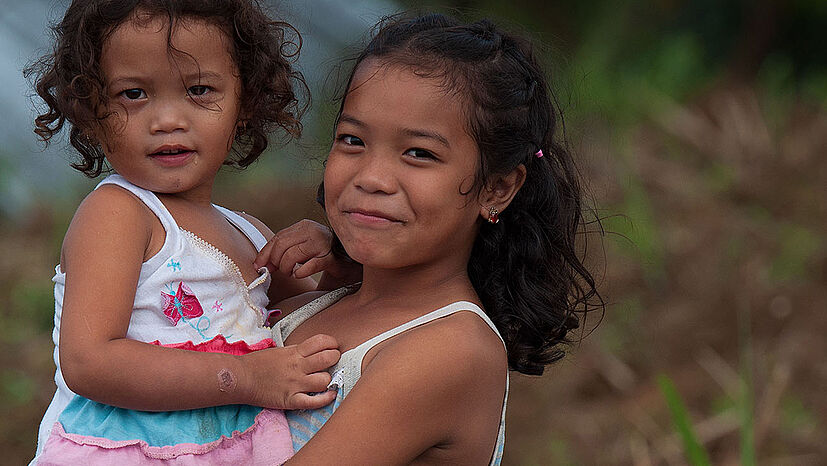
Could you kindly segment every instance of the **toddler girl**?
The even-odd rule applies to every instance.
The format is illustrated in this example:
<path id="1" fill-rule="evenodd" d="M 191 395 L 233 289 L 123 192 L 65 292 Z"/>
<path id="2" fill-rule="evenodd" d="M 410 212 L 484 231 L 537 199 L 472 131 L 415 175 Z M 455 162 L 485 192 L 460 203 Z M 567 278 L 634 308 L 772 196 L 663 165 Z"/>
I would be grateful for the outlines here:
<path id="1" fill-rule="evenodd" d="M 37 133 L 47 141 L 68 123 L 71 143 L 82 157 L 73 167 L 94 178 L 108 166 L 114 171 L 80 205 L 68 229 L 54 280 L 56 304 L 54 335 L 57 391 L 40 427 L 37 459 L 42 464 L 133 464 L 171 460 L 176 464 L 279 464 L 293 454 L 283 409 L 324 407 L 336 394 L 308 395 L 325 389 L 331 377 L 324 370 L 338 359 L 337 342 L 328 336 L 316 336 L 296 345 L 278 349 L 265 325 L 268 304 L 316 287 L 312 279 L 295 279 L 288 272 L 330 246 L 322 233 L 298 247 L 295 228 L 286 233 L 276 249 L 289 274 L 271 274 L 266 268 L 254 269 L 253 260 L 273 233 L 256 218 L 211 204 L 213 181 L 222 164 L 248 166 L 267 147 L 267 134 L 278 127 L 298 135 L 298 106 L 291 82 L 301 79 L 285 58 L 287 24 L 268 20 L 254 0 L 74 0 L 57 28 L 55 50 L 28 71 L 48 109 L 36 119 Z M 317 271 L 305 266 L 302 277 Z"/>
<path id="2" fill-rule="evenodd" d="M 502 452 L 509 368 L 527 374 L 541 374 L 545 366 L 561 358 L 571 330 L 579 326 L 581 313 L 603 306 L 592 277 L 575 252 L 575 236 L 582 226 L 581 193 L 573 159 L 557 137 L 559 120 L 546 79 L 527 42 L 503 31 L 487 20 L 466 25 L 438 14 L 409 19 L 396 19 L 384 24 L 356 61 L 338 114 L 335 139 L 327 160 L 320 198 L 340 249 L 363 266 L 363 283 L 324 294 L 308 293 L 284 303 L 283 309 L 300 307 L 282 318 L 273 329 L 274 339 L 290 344 L 322 331 L 335 337 L 344 353 L 331 371 L 338 394 L 333 406 L 287 413 L 297 454 L 288 462 L 298 464 L 499 464 Z M 279 261 L 264 250 L 256 262 Z"/>

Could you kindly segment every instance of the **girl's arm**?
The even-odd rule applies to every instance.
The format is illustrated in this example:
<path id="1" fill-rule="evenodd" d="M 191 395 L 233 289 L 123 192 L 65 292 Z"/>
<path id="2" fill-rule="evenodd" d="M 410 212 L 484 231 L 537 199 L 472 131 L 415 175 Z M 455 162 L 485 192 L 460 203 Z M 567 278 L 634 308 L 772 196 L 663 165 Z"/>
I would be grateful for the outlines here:
<path id="1" fill-rule="evenodd" d="M 387 341 L 364 367 L 361 378 L 324 426 L 287 464 L 316 464 L 333 459 L 336 464 L 408 464 L 415 461 L 442 464 L 487 464 L 494 451 L 505 389 L 507 361 L 502 343 L 478 317 L 469 313 L 459 313 L 409 331 Z"/>
<path id="2" fill-rule="evenodd" d="M 154 214 L 129 193 L 117 187 L 103 186 L 87 196 L 72 220 L 64 242 L 61 267 L 67 275 L 60 332 L 60 359 L 63 376 L 71 390 L 93 400 L 125 408 L 145 410 L 177 410 L 238 403 L 280 408 L 299 408 L 311 405 L 323 406 L 334 398 L 326 393 L 318 401 L 304 392 L 323 391 L 330 378 L 324 370 L 338 359 L 337 344 L 331 337 L 316 336 L 296 346 L 269 349 L 242 356 L 169 349 L 125 338 L 129 323 L 140 269 L 150 244 L 158 244 L 152 237 Z"/>

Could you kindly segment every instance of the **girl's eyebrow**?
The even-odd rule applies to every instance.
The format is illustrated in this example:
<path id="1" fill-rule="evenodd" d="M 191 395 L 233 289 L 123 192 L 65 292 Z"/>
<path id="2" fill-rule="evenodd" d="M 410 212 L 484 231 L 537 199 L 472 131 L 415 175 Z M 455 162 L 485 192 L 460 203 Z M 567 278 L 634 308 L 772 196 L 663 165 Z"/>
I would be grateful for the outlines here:
<path id="1" fill-rule="evenodd" d="M 338 121 L 340 123 L 344 122 L 349 123 L 360 128 L 364 128 L 368 125 L 360 120 L 348 114 L 343 113 L 339 116 Z"/>
<path id="2" fill-rule="evenodd" d="M 131 84 L 142 81 L 140 78 L 132 77 L 118 77 L 109 81 L 108 84 L 109 87 L 113 87 L 121 83 L 127 84 Z"/>
<path id="3" fill-rule="evenodd" d="M 447 148 L 450 148 L 450 144 L 447 138 L 435 131 L 421 129 L 407 128 L 403 128 L 400 132 L 405 135 L 411 137 L 431 139 L 439 143 Z M 348 123 L 361 128 L 367 127 L 367 124 L 356 118 L 350 115 L 342 113 L 339 118 L 339 123 Z"/>
<path id="4" fill-rule="evenodd" d="M 402 130 L 402 133 L 408 136 L 422 138 L 430 139 L 435 141 L 441 144 L 447 148 L 451 148 L 448 139 L 443 136 L 439 133 L 435 131 L 426 130 L 422 129 L 416 129 L 406 128 Z"/>

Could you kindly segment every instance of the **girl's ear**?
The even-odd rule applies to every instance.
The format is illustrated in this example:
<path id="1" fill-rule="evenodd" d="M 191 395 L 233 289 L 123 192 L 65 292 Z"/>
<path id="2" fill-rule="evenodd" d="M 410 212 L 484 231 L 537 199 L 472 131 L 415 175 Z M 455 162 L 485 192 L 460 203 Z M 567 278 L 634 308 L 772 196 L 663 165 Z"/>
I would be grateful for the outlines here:
<path id="1" fill-rule="evenodd" d="M 492 222 L 497 222 L 496 216 L 507 208 L 525 181 L 526 173 L 526 167 L 522 164 L 520 164 L 506 175 L 499 175 L 492 178 L 481 191 L 479 199 L 480 207 L 480 214 L 483 218 Z"/>

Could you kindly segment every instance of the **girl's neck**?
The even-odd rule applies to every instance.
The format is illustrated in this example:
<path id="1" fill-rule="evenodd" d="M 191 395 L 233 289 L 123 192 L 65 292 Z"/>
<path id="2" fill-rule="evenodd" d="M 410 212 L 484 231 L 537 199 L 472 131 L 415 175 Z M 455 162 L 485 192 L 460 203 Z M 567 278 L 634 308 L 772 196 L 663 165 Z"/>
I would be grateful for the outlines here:
<path id="1" fill-rule="evenodd" d="M 465 265 L 451 267 L 437 266 L 388 270 L 372 268 L 368 266 L 364 267 L 362 285 L 354 297 L 360 305 L 373 305 L 392 306 L 404 303 L 409 305 L 412 310 L 420 306 L 429 307 L 441 305 L 460 300 L 479 301 L 468 276 Z"/>

